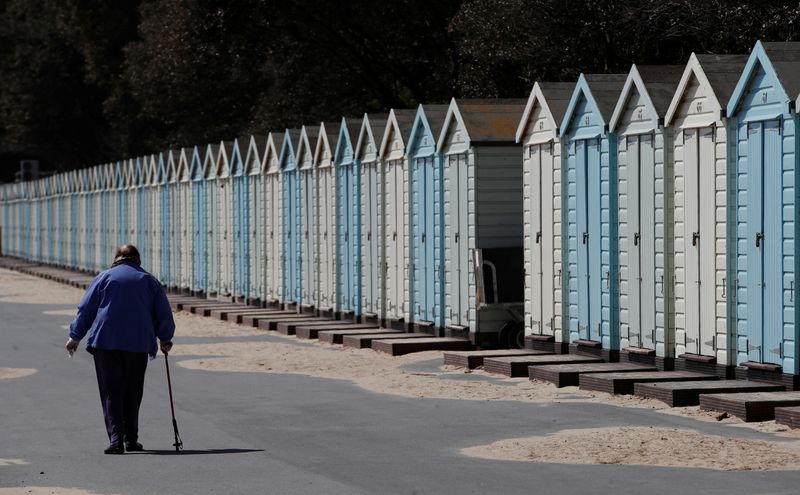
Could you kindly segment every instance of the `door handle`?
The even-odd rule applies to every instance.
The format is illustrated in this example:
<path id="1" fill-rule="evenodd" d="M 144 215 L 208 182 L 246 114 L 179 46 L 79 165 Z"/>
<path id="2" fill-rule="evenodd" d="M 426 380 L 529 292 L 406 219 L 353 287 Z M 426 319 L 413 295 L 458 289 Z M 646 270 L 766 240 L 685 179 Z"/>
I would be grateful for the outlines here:
<path id="1" fill-rule="evenodd" d="M 634 232 L 633 240 L 634 246 L 638 246 L 639 244 L 640 235 L 637 231 L 635 234 Z"/>
<path id="2" fill-rule="evenodd" d="M 759 232 L 757 232 L 755 238 L 755 246 L 760 248 L 761 242 L 764 238 L 764 237 L 763 233 Z"/>
<path id="3" fill-rule="evenodd" d="M 700 236 L 699 232 L 693 232 L 692 235 L 692 246 L 696 246 Z"/>
<path id="4" fill-rule="evenodd" d="M 536 243 L 539 244 L 541 239 L 541 231 L 538 231 L 536 234 Z"/>
<path id="5" fill-rule="evenodd" d="M 426 240 L 426 233 L 423 232 L 421 236 L 421 241 L 423 244 Z"/>
<path id="6" fill-rule="evenodd" d="M 349 232 L 345 232 L 344 237 L 345 242 L 348 242 L 349 234 Z"/>
<path id="7" fill-rule="evenodd" d="M 583 232 L 582 237 L 582 243 L 585 244 L 587 243 L 589 235 L 588 232 Z"/>
<path id="8" fill-rule="evenodd" d="M 457 231 L 455 234 L 455 242 L 457 243 L 459 240 L 460 235 Z"/>
<path id="9" fill-rule="evenodd" d="M 392 239 L 395 240 L 397 239 L 397 233 L 395 232 L 393 232 L 393 236 Z"/>

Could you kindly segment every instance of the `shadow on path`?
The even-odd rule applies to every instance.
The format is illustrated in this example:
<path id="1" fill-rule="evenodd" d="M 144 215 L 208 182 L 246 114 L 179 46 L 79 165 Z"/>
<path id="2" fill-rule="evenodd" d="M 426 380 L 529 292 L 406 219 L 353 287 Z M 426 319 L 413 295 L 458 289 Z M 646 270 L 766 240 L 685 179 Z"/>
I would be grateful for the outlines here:
<path id="1" fill-rule="evenodd" d="M 171 450 L 146 450 L 139 452 L 132 452 L 129 454 L 144 455 L 204 455 L 227 454 L 245 453 L 260 452 L 264 452 L 264 449 L 208 449 L 206 450 L 183 450 L 179 451 Z"/>

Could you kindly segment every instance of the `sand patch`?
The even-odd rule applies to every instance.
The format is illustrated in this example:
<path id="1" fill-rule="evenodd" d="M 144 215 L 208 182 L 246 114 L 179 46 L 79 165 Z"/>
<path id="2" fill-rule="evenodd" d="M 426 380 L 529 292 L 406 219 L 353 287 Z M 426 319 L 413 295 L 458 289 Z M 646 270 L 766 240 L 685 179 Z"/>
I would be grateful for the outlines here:
<path id="1" fill-rule="evenodd" d="M 458 379 L 464 371 L 417 372 L 400 369 L 405 365 L 441 358 L 441 352 L 435 351 L 417 353 L 394 357 L 367 349 L 357 349 L 333 347 L 325 344 L 311 343 L 301 346 L 270 342 L 224 342 L 211 344 L 176 345 L 171 354 L 182 356 L 204 356 L 204 358 L 180 361 L 179 366 L 192 369 L 233 372 L 257 372 L 298 374 L 322 378 L 350 380 L 369 391 L 418 398 L 432 398 L 474 400 L 514 400 L 530 402 L 556 402 L 588 399 L 578 392 L 577 388 L 558 389 L 550 384 L 532 382 L 526 379 L 495 379 L 501 383 Z"/>
<path id="2" fill-rule="evenodd" d="M 752 422 L 748 423 L 739 418 L 715 411 L 700 410 L 699 406 L 690 406 L 688 407 L 665 408 L 658 412 L 671 415 L 686 417 L 701 421 L 725 424 L 734 427 L 750 429 L 764 433 L 768 433 L 787 438 L 800 439 L 800 429 L 793 429 L 785 425 L 778 424 L 774 421 Z"/>
<path id="3" fill-rule="evenodd" d="M 264 331 L 230 322 L 218 320 L 184 312 L 173 313 L 176 326 L 175 339 L 182 336 L 201 337 L 231 337 L 263 335 Z"/>
<path id="4" fill-rule="evenodd" d="M 0 458 L 0 467 L 15 465 L 27 465 L 28 463 L 27 461 L 20 459 L 8 459 Z"/>
<path id="5" fill-rule="evenodd" d="M 74 317 L 77 313 L 77 309 L 61 309 L 57 310 L 46 310 L 41 313 L 47 315 L 62 316 L 72 316 Z"/>
<path id="6" fill-rule="evenodd" d="M 0 379 L 10 379 L 19 378 L 32 375 L 38 371 L 32 368 L 4 368 L 0 367 Z"/>
<path id="7" fill-rule="evenodd" d="M 69 304 L 77 306 L 83 294 L 82 290 L 55 282 L 24 274 L 6 269 L 0 268 L 0 302 L 23 304 Z"/>
<path id="8" fill-rule="evenodd" d="M 98 495 L 98 492 L 91 491 L 77 488 L 23 486 L 22 487 L 8 488 L 0 488 L 0 495 Z"/>
<path id="9" fill-rule="evenodd" d="M 704 434 L 688 429 L 649 427 L 612 427 L 606 428 L 563 430 L 550 435 L 503 440 L 487 445 L 462 449 L 461 454 L 488 459 L 543 463 L 640 465 L 742 471 L 795 470 L 800 464 L 800 442 L 777 442 L 743 439 Z"/>

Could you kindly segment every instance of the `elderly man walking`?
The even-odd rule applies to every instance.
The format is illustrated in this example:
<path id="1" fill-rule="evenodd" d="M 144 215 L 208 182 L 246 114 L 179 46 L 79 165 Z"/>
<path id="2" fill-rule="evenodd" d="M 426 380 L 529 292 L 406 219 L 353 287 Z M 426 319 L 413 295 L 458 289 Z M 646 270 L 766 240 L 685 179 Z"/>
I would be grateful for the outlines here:
<path id="1" fill-rule="evenodd" d="M 105 454 L 122 454 L 126 451 L 140 451 L 144 449 L 138 441 L 138 415 L 143 393 L 144 380 L 148 357 L 155 358 L 158 338 L 162 352 L 167 353 L 171 350 L 175 326 L 170 306 L 163 288 L 157 279 L 142 268 L 138 250 L 133 245 L 122 245 L 117 251 L 112 267 L 100 273 L 94 280 L 79 304 L 77 314 L 70 326 L 66 349 L 72 354 L 77 350 L 80 340 L 88 334 L 86 348 L 93 356 L 105 422 L 110 444 L 105 450 Z"/>

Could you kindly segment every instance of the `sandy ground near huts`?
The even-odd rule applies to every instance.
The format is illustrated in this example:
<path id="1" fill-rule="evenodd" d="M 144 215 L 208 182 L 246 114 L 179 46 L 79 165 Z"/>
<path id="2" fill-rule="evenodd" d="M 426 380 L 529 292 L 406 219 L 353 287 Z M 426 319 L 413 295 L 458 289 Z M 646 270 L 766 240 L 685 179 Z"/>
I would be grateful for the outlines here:
<path id="1" fill-rule="evenodd" d="M 550 435 L 502 440 L 488 445 L 465 448 L 460 451 L 465 455 L 488 459 L 543 463 L 644 465 L 670 467 L 685 467 L 740 471 L 793 470 L 800 468 L 800 442 L 778 442 L 735 438 L 706 434 L 691 429 L 652 427 L 609 427 L 603 428 L 561 430 Z"/>
<path id="2" fill-rule="evenodd" d="M 12 368 L 0 367 L 0 380 L 7 379 L 12 379 L 19 378 L 31 375 L 37 372 L 37 370 L 32 368 Z"/>
<path id="3" fill-rule="evenodd" d="M 24 486 L 11 488 L 0 488 L 0 495 L 100 495 L 96 492 L 77 488 L 53 487 Z M 107 495 L 113 495 L 111 494 L 104 494 Z"/>
<path id="4" fill-rule="evenodd" d="M 176 344 L 171 354 L 185 358 L 177 363 L 184 368 L 212 371 L 283 373 L 351 381 L 370 391 L 407 397 L 467 400 L 492 400 L 563 403 L 594 403 L 651 409 L 660 414 L 672 414 L 704 421 L 721 422 L 736 427 L 750 428 L 790 439 L 800 439 L 800 432 L 774 422 L 748 423 L 694 407 L 671 408 L 656 400 L 584 391 L 574 387 L 557 388 L 549 383 L 517 378 L 511 379 L 488 374 L 481 369 L 469 371 L 475 379 L 465 380 L 463 368 L 441 366 L 422 372 L 413 371 L 415 364 L 441 358 L 442 353 L 435 351 L 393 357 L 367 349 L 352 349 L 310 341 L 298 342 L 296 338 L 178 311 L 175 315 L 176 327 Z M 692 446 L 714 446 L 711 453 L 726 449 L 760 452 L 760 460 L 753 460 L 744 453 L 726 460 L 687 458 L 678 454 L 687 452 L 685 440 L 672 429 L 651 427 L 572 430 L 533 439 L 511 439 L 464 450 L 465 454 L 482 457 L 549 462 L 578 462 L 567 458 L 570 449 L 548 449 L 555 452 L 566 452 L 546 459 L 539 453 L 531 453 L 531 445 L 539 446 L 552 442 L 575 445 L 578 450 L 589 444 L 601 446 L 593 459 L 603 463 L 664 465 L 659 462 L 676 462 L 683 466 L 706 467 L 713 469 L 784 469 L 800 467 L 800 442 L 765 442 L 766 446 L 750 440 L 706 435 L 690 429 Z M 62 286 L 56 283 L 0 269 L 0 300 L 13 296 L 19 303 L 78 303 L 82 290 Z M 214 342 L 181 345 L 180 336 L 220 338 Z M 229 340 L 224 338 L 265 335 L 276 336 L 280 341 L 247 340 Z M 657 452 L 670 452 L 675 449 L 674 461 L 660 461 Z M 635 452 L 631 454 L 619 454 L 619 450 Z M 674 437 L 680 441 L 663 440 Z"/>

